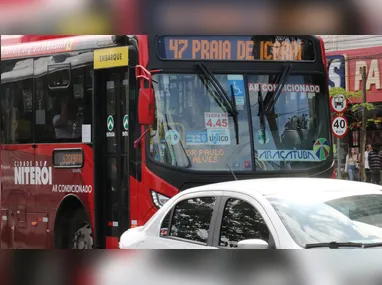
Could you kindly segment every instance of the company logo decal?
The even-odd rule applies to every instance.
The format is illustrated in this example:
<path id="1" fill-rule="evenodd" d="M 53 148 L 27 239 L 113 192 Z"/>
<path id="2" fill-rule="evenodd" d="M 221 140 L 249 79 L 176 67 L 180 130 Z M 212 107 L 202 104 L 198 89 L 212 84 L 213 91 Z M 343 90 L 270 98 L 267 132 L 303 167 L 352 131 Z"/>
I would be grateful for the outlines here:
<path id="1" fill-rule="evenodd" d="M 47 167 L 47 162 L 37 161 L 34 166 L 32 162 L 26 161 L 19 161 L 14 164 L 15 177 L 14 175 L 14 181 L 16 185 L 52 185 L 52 167 Z"/>
<path id="2" fill-rule="evenodd" d="M 323 138 L 319 138 L 314 144 L 312 150 L 258 150 L 258 159 L 261 161 L 291 161 L 314 162 L 318 162 L 325 161 L 328 157 L 330 153 L 331 147 L 327 139 Z"/>
<path id="3" fill-rule="evenodd" d="M 208 129 L 207 131 L 208 143 L 211 145 L 230 145 L 230 134 L 229 129 Z"/>
<path id="4" fill-rule="evenodd" d="M 35 161 L 35 163 L 28 161 L 14 161 L 14 181 L 15 185 L 52 185 L 52 192 L 67 193 L 92 193 L 92 185 L 74 185 L 54 184 L 53 179 L 52 171 L 52 167 L 48 165 L 47 161 Z"/>

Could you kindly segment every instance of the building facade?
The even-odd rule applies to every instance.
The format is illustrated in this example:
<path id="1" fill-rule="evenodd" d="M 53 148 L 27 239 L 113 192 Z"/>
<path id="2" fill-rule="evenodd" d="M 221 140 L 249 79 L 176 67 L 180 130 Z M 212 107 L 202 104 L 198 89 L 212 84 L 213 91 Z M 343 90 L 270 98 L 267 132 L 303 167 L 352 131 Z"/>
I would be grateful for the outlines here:
<path id="1" fill-rule="evenodd" d="M 360 68 L 365 66 L 367 75 L 366 81 L 367 97 L 367 102 L 373 103 L 375 109 L 368 112 L 367 139 L 367 144 L 378 144 L 382 147 L 382 84 L 381 80 L 382 64 L 382 36 L 376 35 L 370 35 L 354 36 L 350 35 L 342 36 L 322 36 L 325 42 L 326 49 L 329 68 L 329 87 L 341 87 L 349 91 L 358 91 L 362 90 L 362 76 Z M 359 151 L 361 113 L 357 114 L 348 112 L 347 116 L 349 121 L 350 130 L 347 136 L 342 141 L 344 151 L 347 152 L 349 148 L 354 147 Z M 350 109 L 352 105 L 361 102 L 361 99 L 352 99 L 349 105 Z"/>

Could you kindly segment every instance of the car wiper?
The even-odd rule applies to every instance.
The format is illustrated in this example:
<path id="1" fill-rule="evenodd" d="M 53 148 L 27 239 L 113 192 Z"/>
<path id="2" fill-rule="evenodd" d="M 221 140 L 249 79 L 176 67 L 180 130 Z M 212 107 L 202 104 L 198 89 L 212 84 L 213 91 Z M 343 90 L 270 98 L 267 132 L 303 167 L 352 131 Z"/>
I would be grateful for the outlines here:
<path id="1" fill-rule="evenodd" d="M 238 129 L 238 112 L 236 106 L 236 102 L 233 94 L 231 100 L 219 82 L 210 70 L 206 67 L 204 63 L 198 63 L 197 66 L 202 71 L 204 75 L 210 82 L 214 88 L 218 97 L 219 101 L 223 104 L 227 111 L 233 118 L 235 126 L 235 133 L 237 144 L 239 144 Z M 231 87 L 231 93 L 232 91 L 232 87 Z"/>
<path id="2" fill-rule="evenodd" d="M 365 243 L 363 247 L 364 248 L 369 248 L 378 247 L 382 247 L 382 242 L 378 242 L 374 243 Z"/>
<path id="3" fill-rule="evenodd" d="M 327 247 L 331 249 L 337 249 L 343 247 L 349 247 L 366 248 L 377 247 L 382 246 L 382 243 L 365 243 L 345 242 L 330 242 L 328 243 L 318 243 L 306 244 L 305 247 L 306 249 L 317 248 Z"/>
<path id="4" fill-rule="evenodd" d="M 275 91 L 273 95 L 266 104 L 263 110 L 264 115 L 265 114 L 268 114 L 272 109 L 276 103 L 278 99 L 281 94 L 282 89 L 284 86 L 291 71 L 292 65 L 289 63 L 287 63 L 284 68 L 283 67 L 282 73 L 279 79 L 275 84 L 277 85 L 277 89 Z"/>

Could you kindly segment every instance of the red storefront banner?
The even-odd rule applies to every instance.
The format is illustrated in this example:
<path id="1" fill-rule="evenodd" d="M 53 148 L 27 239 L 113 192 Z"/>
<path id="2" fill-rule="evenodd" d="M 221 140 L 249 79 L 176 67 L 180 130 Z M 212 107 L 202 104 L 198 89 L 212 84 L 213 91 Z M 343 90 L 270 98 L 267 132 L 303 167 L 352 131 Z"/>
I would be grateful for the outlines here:
<path id="1" fill-rule="evenodd" d="M 362 90 L 362 80 L 361 67 L 366 66 L 367 77 L 366 81 L 367 95 L 367 102 L 382 102 L 382 84 L 381 80 L 382 64 L 382 46 L 374 47 L 350 50 L 346 50 L 326 53 L 327 57 L 331 61 L 329 67 L 329 85 L 332 87 L 342 87 L 349 91 L 357 91 Z M 351 103 L 359 103 L 362 99 L 352 99 Z"/>

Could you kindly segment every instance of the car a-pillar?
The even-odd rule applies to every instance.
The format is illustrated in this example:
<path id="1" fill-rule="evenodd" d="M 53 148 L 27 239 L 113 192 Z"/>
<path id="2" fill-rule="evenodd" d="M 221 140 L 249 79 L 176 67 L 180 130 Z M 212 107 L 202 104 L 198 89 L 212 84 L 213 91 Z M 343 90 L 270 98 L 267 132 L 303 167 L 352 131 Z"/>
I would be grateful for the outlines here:
<path id="1" fill-rule="evenodd" d="M 67 195 L 62 201 L 57 211 L 54 227 L 54 249 L 92 249 L 94 245 L 93 234 L 90 221 L 89 216 L 83 204 L 77 196 L 73 195 Z"/>

